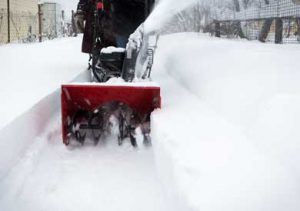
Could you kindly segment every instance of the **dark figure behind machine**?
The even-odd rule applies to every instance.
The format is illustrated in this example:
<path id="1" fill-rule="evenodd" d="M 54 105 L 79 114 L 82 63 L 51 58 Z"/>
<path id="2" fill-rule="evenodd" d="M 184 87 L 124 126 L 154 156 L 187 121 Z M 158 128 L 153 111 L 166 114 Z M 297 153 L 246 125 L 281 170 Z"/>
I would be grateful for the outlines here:
<path id="1" fill-rule="evenodd" d="M 105 47 L 112 46 L 121 47 L 125 48 L 129 37 L 141 23 L 145 20 L 154 4 L 154 0 L 104 0 L 100 1 L 92 0 L 80 0 L 78 4 L 77 11 L 75 16 L 76 22 L 77 27 L 79 32 L 84 32 L 83 42 L 82 47 L 82 52 L 87 53 L 91 53 L 93 46 L 93 37 L 95 21 L 94 10 L 96 3 L 102 7 L 102 11 L 99 17 L 99 21 L 101 29 L 102 36 L 101 37 L 101 44 L 100 48 Z"/>

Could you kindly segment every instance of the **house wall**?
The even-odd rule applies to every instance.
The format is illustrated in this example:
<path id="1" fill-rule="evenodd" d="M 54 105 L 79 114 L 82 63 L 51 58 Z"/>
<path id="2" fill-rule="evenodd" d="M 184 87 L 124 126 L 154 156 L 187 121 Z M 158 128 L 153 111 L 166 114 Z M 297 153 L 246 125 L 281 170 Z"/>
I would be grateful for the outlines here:
<path id="1" fill-rule="evenodd" d="M 28 35 L 31 30 L 32 34 L 38 35 L 38 0 L 10 0 L 10 39 L 13 43 L 13 41 L 25 39 Z M 6 43 L 8 40 L 8 35 L 7 30 L 8 32 L 7 19 L 7 0 L 1 0 L 0 3 L 0 43 Z"/>
<path id="2" fill-rule="evenodd" d="M 1 0 L 0 3 L 0 43 L 4 43 L 7 42 L 7 4 L 5 0 Z"/>
<path id="3" fill-rule="evenodd" d="M 62 19 L 61 14 L 61 9 L 59 4 L 55 3 L 44 3 L 41 5 L 42 19 L 42 30 L 43 36 L 46 36 L 50 38 L 53 38 L 60 35 L 61 33 L 61 24 Z"/>

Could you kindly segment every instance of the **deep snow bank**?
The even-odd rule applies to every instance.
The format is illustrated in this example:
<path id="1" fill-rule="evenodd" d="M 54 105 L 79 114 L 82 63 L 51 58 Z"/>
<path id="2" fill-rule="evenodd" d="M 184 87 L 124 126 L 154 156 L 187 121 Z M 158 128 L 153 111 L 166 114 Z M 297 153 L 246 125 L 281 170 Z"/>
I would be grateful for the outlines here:
<path id="1" fill-rule="evenodd" d="M 81 43 L 82 37 L 81 36 L 74 38 L 63 38 L 50 41 L 46 41 L 42 43 L 22 44 L 10 44 L 0 46 L 0 72 L 1 76 L 0 91 L 0 97 L 1 101 L 0 112 L 1 117 L 0 122 L 0 129 L 4 127 L 33 106 L 39 101 L 51 93 L 59 87 L 61 83 L 68 82 L 84 70 L 87 66 L 88 55 L 81 53 Z"/>
<path id="2" fill-rule="evenodd" d="M 253 42 L 221 40 L 186 33 L 163 36 L 159 42 L 153 70 L 153 79 L 161 84 L 163 105 L 163 110 L 152 115 L 152 129 L 158 169 L 170 196 L 176 198 L 185 209 L 214 211 L 219 210 L 273 210 L 300 210 L 300 182 L 300 169 L 297 164 L 300 160 L 299 152 L 300 146 L 300 133 L 298 127 L 300 123 L 300 86 L 298 82 L 300 78 L 300 65 L 296 62 L 300 53 L 299 45 L 265 45 Z"/>
<path id="3" fill-rule="evenodd" d="M 41 43 L 25 44 L 14 44 L 4 45 L 0 47 L 1 68 L 0 69 L 1 76 L 0 93 L 1 100 L 0 112 L 1 116 L 0 123 L 0 146 L 1 150 L 0 157 L 0 178 L 6 174 L 8 170 L 23 154 L 36 137 L 45 129 L 49 119 L 56 115 L 60 107 L 60 85 L 64 82 L 68 82 L 74 78 L 77 81 L 88 81 L 87 71 L 85 71 L 88 57 L 80 52 L 81 41 L 82 37 L 68 38 L 58 39 Z"/>
<path id="4" fill-rule="evenodd" d="M 42 99 L 38 102 L 31 108 L 18 117 L 13 121 L 5 127 L 0 130 L 1 137 L 0 140 L 0 147 L 1 151 L 0 156 L 0 179 L 8 173 L 9 171 L 20 158 L 23 157 L 29 146 L 35 141 L 37 136 L 41 134 L 45 130 L 49 123 L 49 121 L 60 113 L 60 88 L 58 89 Z M 84 70 L 82 73 L 75 77 L 73 81 L 80 82 L 85 82 L 89 80 L 89 76 L 88 71 Z"/>

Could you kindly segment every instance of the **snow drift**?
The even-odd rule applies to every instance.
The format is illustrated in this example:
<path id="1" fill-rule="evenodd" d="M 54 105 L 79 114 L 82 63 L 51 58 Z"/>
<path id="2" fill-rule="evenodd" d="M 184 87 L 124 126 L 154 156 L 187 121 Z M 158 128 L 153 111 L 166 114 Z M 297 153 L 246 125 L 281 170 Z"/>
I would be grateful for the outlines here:
<path id="1" fill-rule="evenodd" d="M 207 210 L 211 211 L 220 210 L 300 210 L 299 193 L 299 188 L 300 169 L 297 164 L 300 159 L 299 153 L 300 146 L 299 142 L 300 134 L 298 127 L 300 123 L 300 88 L 298 82 L 300 78 L 300 65 L 295 63 L 300 52 L 298 45 L 264 45 L 255 42 L 231 41 L 184 33 L 161 37 L 157 54 L 153 78 L 161 84 L 163 104 L 162 111 L 155 113 L 152 117 L 152 132 L 155 140 L 154 144 L 158 169 L 170 197 L 175 198 L 191 210 Z"/>
<path id="2" fill-rule="evenodd" d="M 42 99 L 37 103 L 30 109 L 18 117 L 13 121 L 5 127 L 0 130 L 1 135 L 0 144 L 1 151 L 0 156 L 0 179 L 4 176 L 24 154 L 28 148 L 39 135 L 43 133 L 48 125 L 50 120 L 56 116 L 60 111 L 60 89 L 58 89 Z M 84 72 L 75 77 L 74 81 L 78 82 L 82 81 L 83 82 L 88 81 L 89 76 L 87 71 Z"/>
<path id="3" fill-rule="evenodd" d="M 48 41 L 42 43 L 22 44 L 11 44 L 0 46 L 0 60 L 1 66 L 0 71 L 1 75 L 0 92 L 1 101 L 0 112 L 1 116 L 0 123 L 0 129 L 12 122 L 17 117 L 21 115 L 32 107 L 43 98 L 50 94 L 55 90 L 58 89 L 61 83 L 68 82 L 87 68 L 87 55 L 81 53 L 80 50 L 82 36 L 74 38 L 65 38 Z"/>

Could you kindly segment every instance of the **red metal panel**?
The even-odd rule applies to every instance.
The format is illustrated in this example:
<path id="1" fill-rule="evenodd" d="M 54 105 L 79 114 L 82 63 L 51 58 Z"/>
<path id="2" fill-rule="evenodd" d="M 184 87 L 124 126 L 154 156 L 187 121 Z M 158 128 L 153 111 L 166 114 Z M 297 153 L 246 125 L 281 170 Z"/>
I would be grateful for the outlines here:
<path id="1" fill-rule="evenodd" d="M 97 9 L 103 9 L 103 3 L 101 2 L 97 2 L 96 5 Z"/>
<path id="2" fill-rule="evenodd" d="M 68 84 L 66 85 L 62 85 L 61 94 L 61 103 L 62 125 L 63 140 L 65 144 L 67 140 L 67 123 L 68 117 L 71 118 L 78 110 L 83 109 L 89 111 L 91 111 L 97 108 L 106 103 L 116 101 L 124 102 L 125 103 L 141 115 L 153 112 L 152 111 L 157 108 L 160 108 L 161 104 L 160 93 L 160 88 L 155 86 L 151 87 L 147 86 L 121 86 L 94 84 Z"/>

